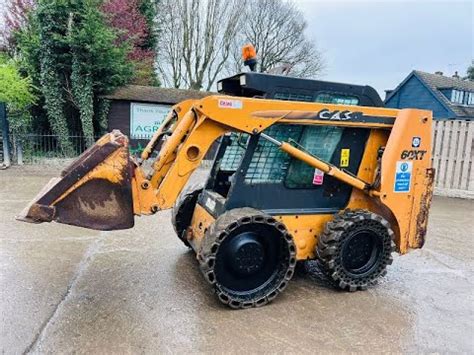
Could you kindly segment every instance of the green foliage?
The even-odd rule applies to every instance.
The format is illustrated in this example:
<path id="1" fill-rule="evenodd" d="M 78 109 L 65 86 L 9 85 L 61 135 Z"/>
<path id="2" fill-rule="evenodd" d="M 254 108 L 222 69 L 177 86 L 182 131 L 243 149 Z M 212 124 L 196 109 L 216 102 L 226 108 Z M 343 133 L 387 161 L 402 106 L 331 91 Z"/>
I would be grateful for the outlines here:
<path id="1" fill-rule="evenodd" d="M 81 3 L 75 2 L 77 8 L 74 15 L 70 15 L 68 34 L 69 44 L 72 53 L 71 82 L 73 98 L 79 110 L 83 133 L 87 140 L 87 145 L 92 144 L 94 137 L 94 125 L 93 121 L 94 111 L 94 96 L 106 93 L 112 89 L 124 84 L 127 78 L 131 77 L 131 66 L 125 62 L 126 47 L 113 45 L 115 34 L 105 26 L 102 14 L 97 9 L 100 2 L 92 0 L 86 0 Z"/>
<path id="2" fill-rule="evenodd" d="M 74 52 L 73 58 L 71 78 L 72 92 L 76 103 L 79 109 L 82 128 L 83 133 L 87 140 L 86 145 L 89 146 L 93 144 L 94 138 L 93 115 L 94 117 L 93 94 L 93 90 L 91 73 L 89 72 L 87 67 L 78 60 L 79 54 Z"/>
<path id="3" fill-rule="evenodd" d="M 35 96 L 31 93 L 32 89 L 31 78 L 22 78 L 14 61 L 8 60 L 4 57 L 0 57 L 0 102 L 4 102 L 17 109 L 22 109 L 35 102 Z"/>
<path id="4" fill-rule="evenodd" d="M 36 16 L 32 16 L 31 11 L 28 16 L 29 20 L 25 26 L 16 32 L 14 33 L 15 41 L 17 44 L 16 51 L 16 55 L 19 59 L 19 63 L 20 71 L 23 76 L 27 76 L 31 78 L 36 95 L 41 97 L 40 84 L 40 53 L 41 51 L 38 20 Z"/>
<path id="5" fill-rule="evenodd" d="M 68 17 L 66 1 L 41 1 L 35 13 L 37 20 L 37 27 L 39 39 L 39 49 L 38 56 L 40 67 L 39 73 L 41 89 L 45 102 L 45 107 L 50 125 L 54 133 L 58 136 L 58 140 L 61 148 L 65 153 L 69 153 L 72 149 L 72 145 L 68 138 L 69 134 L 65 108 L 66 99 L 63 93 L 63 75 L 64 65 L 69 59 L 67 41 L 64 35 L 66 31 L 66 25 Z"/>
<path id="6" fill-rule="evenodd" d="M 118 45 L 114 43 L 116 36 L 115 32 L 106 26 L 102 13 L 98 9 L 101 1 L 93 0 L 84 0 L 80 1 L 71 1 L 76 7 L 71 25 L 69 36 L 69 45 L 79 62 L 86 72 L 90 73 L 92 80 L 92 84 L 95 94 L 100 94 L 107 93 L 116 88 L 124 84 L 131 78 L 132 72 L 132 66 L 126 61 L 126 56 L 129 49 L 128 44 Z"/>
<path id="7" fill-rule="evenodd" d="M 38 82 L 39 92 L 43 97 L 49 124 L 54 133 L 60 137 L 60 145 L 65 152 L 72 146 L 68 140 L 70 128 L 77 128 L 77 119 L 89 145 L 93 142 L 94 128 L 104 124 L 96 122 L 100 119 L 95 111 L 99 102 L 98 96 L 105 94 L 128 82 L 132 74 L 132 66 L 127 60 L 128 44 L 116 44 L 116 33 L 107 26 L 100 10 L 101 0 L 40 0 L 35 10 L 31 12 L 27 26 L 17 34 L 19 56 L 21 59 L 23 71 L 31 76 L 34 82 Z"/>
<path id="8" fill-rule="evenodd" d="M 23 131 L 29 127 L 31 122 L 31 116 L 29 113 L 29 109 L 30 105 L 34 104 L 36 100 L 35 96 L 32 92 L 33 89 L 31 79 L 22 77 L 15 62 L 0 55 L 0 102 L 5 102 L 7 106 L 11 130 L 15 133 Z"/>
<path id="9" fill-rule="evenodd" d="M 155 21 L 157 15 L 156 2 L 160 2 L 155 0 L 139 0 L 139 11 L 144 17 L 146 21 L 148 29 L 148 35 L 145 39 L 142 45 L 142 48 L 147 49 L 155 50 L 157 45 L 157 40 L 158 34 L 157 27 Z"/>
<path id="10" fill-rule="evenodd" d="M 97 102 L 96 106 L 97 124 L 97 132 L 101 134 L 101 135 L 105 133 L 107 131 L 108 127 L 108 123 L 107 118 L 111 103 L 110 100 L 101 98 Z"/>
<path id="11" fill-rule="evenodd" d="M 151 86 L 155 86 L 160 87 L 160 82 L 155 72 L 153 58 L 145 58 L 147 59 L 133 61 L 134 69 L 134 77 L 133 84 L 138 85 Z"/>

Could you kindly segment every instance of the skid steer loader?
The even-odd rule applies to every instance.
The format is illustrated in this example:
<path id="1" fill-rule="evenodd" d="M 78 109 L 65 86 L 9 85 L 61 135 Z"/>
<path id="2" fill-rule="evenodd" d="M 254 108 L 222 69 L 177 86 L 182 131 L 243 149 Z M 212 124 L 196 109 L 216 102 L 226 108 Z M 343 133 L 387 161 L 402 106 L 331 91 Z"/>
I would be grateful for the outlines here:
<path id="1" fill-rule="evenodd" d="M 318 259 L 321 267 L 335 286 L 349 291 L 362 290 L 384 275 L 395 250 L 402 254 L 423 246 L 432 194 L 434 171 L 431 167 L 431 112 L 413 109 L 398 110 L 382 108 L 370 90 L 350 85 L 351 98 L 365 99 L 367 106 L 354 105 L 354 100 L 335 103 L 312 102 L 311 85 L 325 85 L 308 80 L 276 77 L 264 74 L 248 73 L 220 82 L 220 92 L 232 91 L 233 95 L 212 95 L 200 100 L 188 100 L 175 105 L 138 159 L 132 158 L 128 151 L 128 138 L 118 131 L 108 133 L 47 185 L 18 218 L 37 223 L 51 221 L 100 230 L 132 229 L 135 216 L 150 215 L 162 210 L 173 208 L 172 222 L 180 240 L 195 251 L 203 275 L 216 292 L 219 300 L 233 308 L 243 308 L 265 305 L 284 290 L 293 276 L 297 261 Z M 199 166 L 206 153 L 217 140 L 219 146 L 205 185 L 184 188 L 190 176 Z M 275 90 L 256 90 L 259 75 L 264 80 L 278 80 L 275 86 L 288 93 L 287 100 L 277 99 Z M 341 86 L 332 91 L 326 86 L 321 93 L 340 92 Z"/>

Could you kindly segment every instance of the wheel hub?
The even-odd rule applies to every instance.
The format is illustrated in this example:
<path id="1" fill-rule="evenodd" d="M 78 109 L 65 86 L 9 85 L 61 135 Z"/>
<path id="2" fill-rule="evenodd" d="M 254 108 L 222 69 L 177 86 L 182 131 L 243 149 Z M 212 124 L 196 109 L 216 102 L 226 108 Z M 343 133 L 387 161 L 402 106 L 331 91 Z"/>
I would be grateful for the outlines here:
<path id="1" fill-rule="evenodd" d="M 376 235 L 368 231 L 364 231 L 355 234 L 347 240 L 343 248 L 342 259 L 342 263 L 345 269 L 350 273 L 358 275 L 363 274 L 369 271 L 377 264 L 378 256 L 380 252 L 380 247 Z"/>
<path id="2" fill-rule="evenodd" d="M 228 263 L 232 270 L 241 275 L 250 275 L 259 271 L 265 263 L 265 255 L 264 248 L 258 240 L 258 236 L 253 233 L 243 233 L 231 241 L 228 250 Z"/>

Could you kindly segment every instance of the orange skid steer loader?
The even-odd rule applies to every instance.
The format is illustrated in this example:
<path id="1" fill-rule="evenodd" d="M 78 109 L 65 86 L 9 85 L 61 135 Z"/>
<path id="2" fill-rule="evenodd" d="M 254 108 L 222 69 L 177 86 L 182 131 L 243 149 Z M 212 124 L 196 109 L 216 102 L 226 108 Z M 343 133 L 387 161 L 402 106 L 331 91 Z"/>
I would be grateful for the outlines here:
<path id="1" fill-rule="evenodd" d="M 150 215 L 173 207 L 172 221 L 179 239 L 195 251 L 201 270 L 221 301 L 234 309 L 265 305 L 286 288 L 293 275 L 297 261 L 318 258 L 321 268 L 336 287 L 350 291 L 365 289 L 385 273 L 395 250 L 402 254 L 423 246 L 432 194 L 434 172 L 431 166 L 431 112 L 413 109 L 396 110 L 377 107 L 254 98 L 239 96 L 215 95 L 199 100 L 188 100 L 174 106 L 143 152 L 140 160 L 129 156 L 127 137 L 118 131 L 108 133 L 47 185 L 18 219 L 36 223 L 53 221 L 98 230 L 132 229 L 135 216 Z M 191 174 L 195 171 L 214 142 L 218 142 L 219 146 L 205 185 L 183 190 Z M 250 86 L 251 73 L 239 84 Z M 145 168 L 147 160 L 151 167 Z"/>

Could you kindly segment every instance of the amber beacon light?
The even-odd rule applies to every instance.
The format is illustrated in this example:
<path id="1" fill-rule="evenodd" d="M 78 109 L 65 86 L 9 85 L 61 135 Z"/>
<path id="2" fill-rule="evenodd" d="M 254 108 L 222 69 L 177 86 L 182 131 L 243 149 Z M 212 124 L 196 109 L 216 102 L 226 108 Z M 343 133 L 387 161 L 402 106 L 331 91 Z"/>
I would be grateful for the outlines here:
<path id="1" fill-rule="evenodd" d="M 244 61 L 244 64 L 249 67 L 251 71 L 255 71 L 256 69 L 257 61 L 257 57 L 255 47 L 251 44 L 247 44 L 242 47 L 242 57 Z"/>

